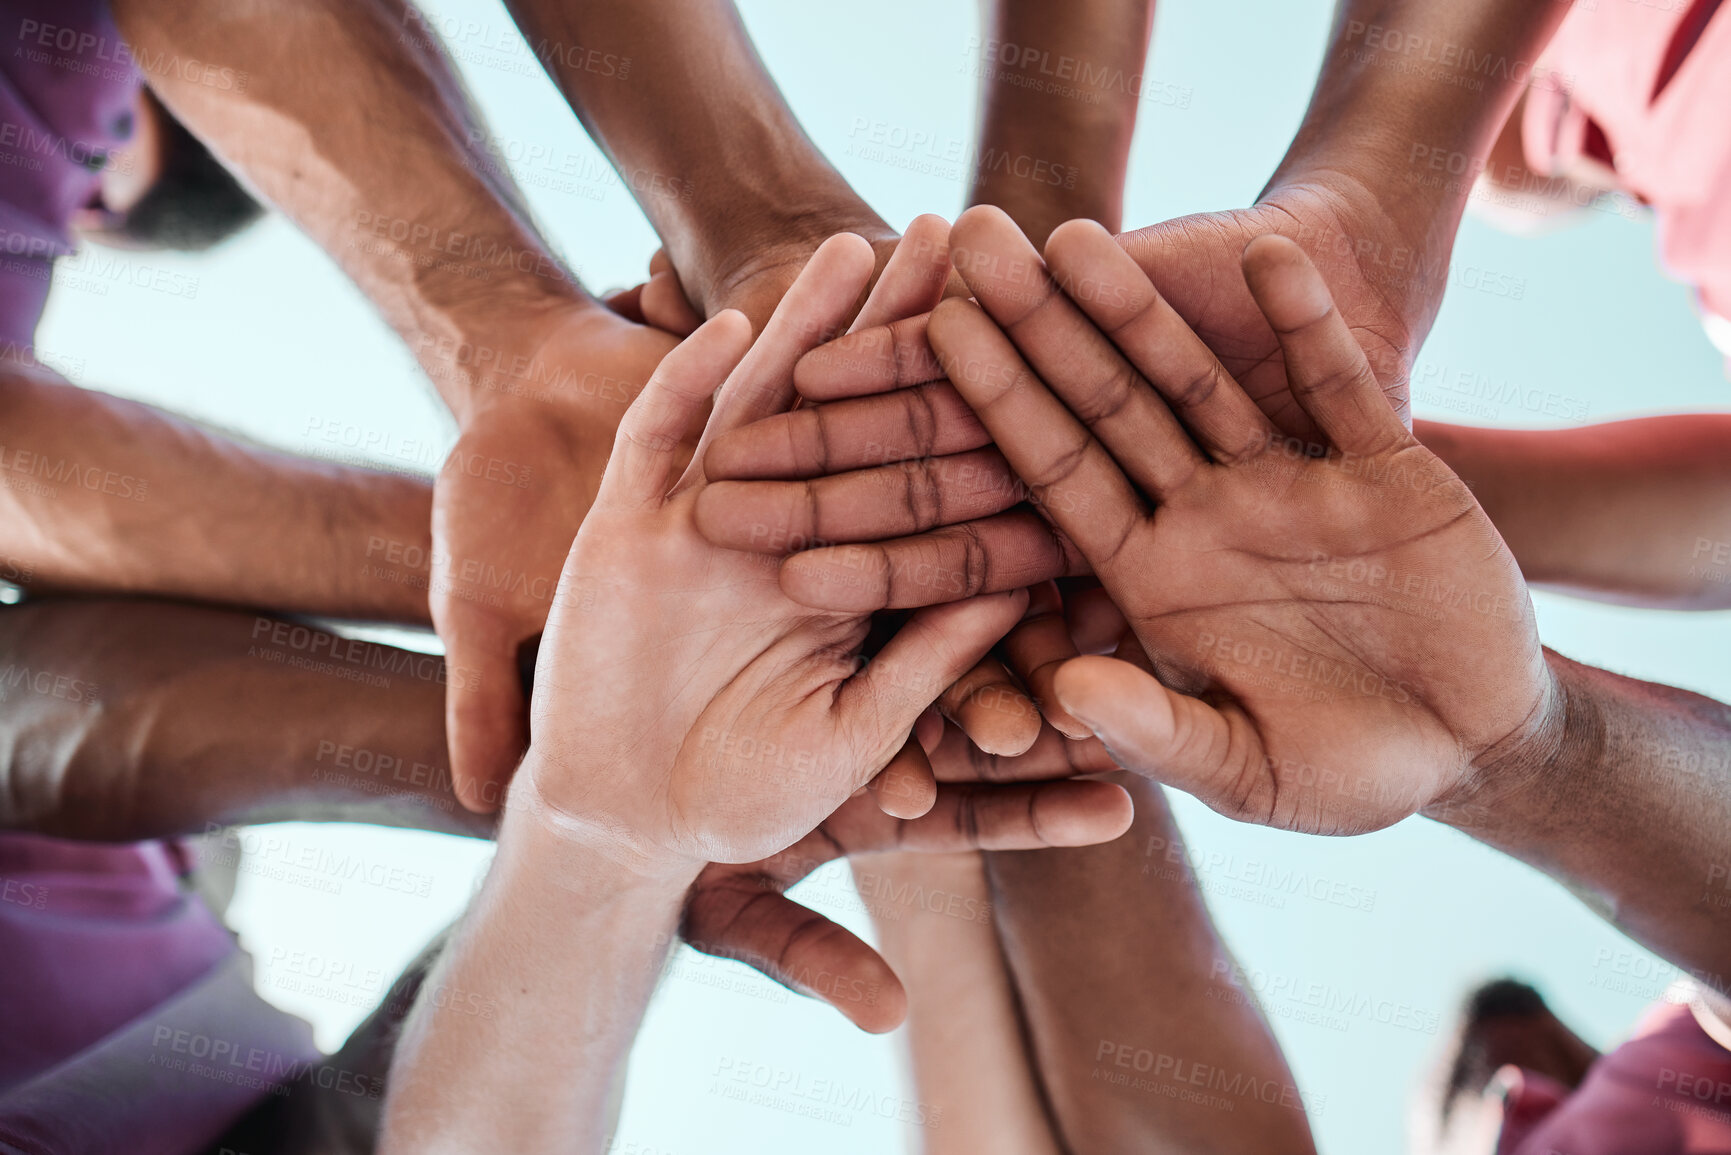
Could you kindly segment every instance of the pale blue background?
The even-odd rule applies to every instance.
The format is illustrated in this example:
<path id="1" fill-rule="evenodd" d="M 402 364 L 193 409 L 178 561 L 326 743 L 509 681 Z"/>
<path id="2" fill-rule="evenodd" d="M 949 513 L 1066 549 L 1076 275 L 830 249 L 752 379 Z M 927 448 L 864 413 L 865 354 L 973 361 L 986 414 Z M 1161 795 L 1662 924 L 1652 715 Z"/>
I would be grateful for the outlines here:
<path id="1" fill-rule="evenodd" d="M 327 259 L 279 219 L 208 258 L 135 257 L 62 275 L 40 337 L 44 351 L 87 383 L 170 406 L 291 449 L 335 452 L 343 441 L 381 445 L 385 459 L 432 467 L 452 428 L 414 364 Z M 1376 892 L 1370 913 L 1287 896 L 1283 908 L 1223 895 L 1214 904 L 1218 921 L 1246 966 L 1291 983 L 1321 982 L 1346 995 L 1392 1000 L 1446 1022 L 1459 995 L 1478 978 L 1509 971 L 1541 983 L 1563 1014 L 1601 1046 L 1615 1040 L 1663 980 L 1621 990 L 1617 969 L 1651 962 L 1544 878 L 1425 821 L 1349 842 L 1309 839 L 1231 825 L 1183 799 L 1177 805 L 1194 847 L 1237 864 L 1259 859 Z M 1584 225 L 1540 240 L 1510 238 L 1469 219 L 1455 263 L 1491 271 L 1524 286 L 1519 301 L 1454 286 L 1420 362 L 1419 379 L 1468 371 L 1578 399 L 1592 418 L 1725 407 L 1728 387 L 1684 291 L 1654 270 L 1650 224 L 1595 213 Z M 860 1035 L 826 1008 L 787 995 L 738 967 L 684 956 L 657 999 L 637 1049 L 618 1150 L 636 1155 L 898 1150 L 898 1126 L 866 1115 L 824 1124 L 726 1100 L 711 1090 L 719 1062 L 743 1059 L 881 1095 L 899 1093 L 894 1041 Z M 924 210 L 954 215 L 963 192 L 952 172 L 921 175 L 856 152 L 860 124 L 880 121 L 933 141 L 937 153 L 970 139 L 975 107 L 968 43 L 978 32 L 973 5 L 892 0 L 857 5 L 748 0 L 741 7 L 768 63 L 811 135 L 867 199 L 895 225 Z M 1152 76 L 1174 103 L 1146 103 L 1132 163 L 1127 224 L 1248 203 L 1276 161 L 1300 115 L 1330 14 L 1325 0 L 1166 1 L 1159 14 Z M 233 920 L 261 961 L 261 989 L 284 1006 L 315 1019 L 325 1045 L 335 1045 L 427 935 L 458 911 L 486 865 L 485 846 L 404 832 L 288 826 L 279 836 L 433 874 L 437 885 L 426 899 L 353 888 L 337 896 L 243 874 Z M 638 280 L 655 240 L 625 192 L 596 176 L 603 164 L 489 0 L 447 0 L 433 10 L 449 20 L 468 79 L 500 137 L 588 175 L 564 186 L 533 169 L 518 171 L 541 222 L 594 289 Z M 1305 1093 L 1324 1102 L 1315 1124 L 1325 1152 L 1382 1155 L 1399 1148 L 1407 1093 L 1441 1040 L 1359 1018 L 1311 1027 L 1278 1001 L 1269 1010 Z M 1545 640 L 1577 659 L 1731 698 L 1727 617 L 1634 612 L 1540 597 Z M 132 287 L 143 266 L 164 266 L 197 280 L 191 299 Z M 845 885 L 833 871 L 820 879 L 813 901 L 848 906 Z M 1513 406 L 1483 416 L 1483 423 L 1541 424 L 1541 416 Z M 1416 412 L 1448 417 L 1421 385 Z M 679 66 L 676 60 L 638 59 L 633 74 Z"/>

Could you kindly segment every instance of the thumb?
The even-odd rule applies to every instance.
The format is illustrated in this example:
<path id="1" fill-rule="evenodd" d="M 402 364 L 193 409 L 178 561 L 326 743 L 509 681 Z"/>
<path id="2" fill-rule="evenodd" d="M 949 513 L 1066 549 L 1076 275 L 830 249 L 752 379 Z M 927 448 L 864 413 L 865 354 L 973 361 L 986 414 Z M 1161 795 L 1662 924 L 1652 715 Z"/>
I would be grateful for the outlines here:
<path id="1" fill-rule="evenodd" d="M 453 786 L 460 804 L 479 814 L 498 810 L 511 776 L 528 746 L 526 703 L 517 663 L 518 643 L 493 629 L 479 637 L 460 626 L 446 634 L 447 661 L 446 720 Z"/>
<path id="2" fill-rule="evenodd" d="M 1192 794 L 1205 803 L 1230 814 L 1240 807 L 1218 805 L 1236 796 L 1246 768 L 1242 742 L 1236 742 L 1224 714 L 1201 700 L 1173 692 L 1146 671 L 1121 659 L 1085 655 L 1066 662 L 1054 677 L 1054 690 L 1061 705 L 1099 738 L 1120 766 Z"/>

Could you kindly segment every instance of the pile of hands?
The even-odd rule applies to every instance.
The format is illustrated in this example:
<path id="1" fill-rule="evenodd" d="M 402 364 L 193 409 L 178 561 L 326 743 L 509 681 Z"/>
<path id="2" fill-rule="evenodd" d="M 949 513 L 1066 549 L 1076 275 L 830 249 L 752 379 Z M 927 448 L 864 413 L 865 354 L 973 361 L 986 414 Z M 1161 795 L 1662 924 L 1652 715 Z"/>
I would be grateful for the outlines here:
<path id="1" fill-rule="evenodd" d="M 619 423 L 598 489 L 567 495 L 580 523 L 546 613 L 528 712 L 529 752 L 513 773 L 511 696 L 451 693 L 453 779 L 472 808 L 496 804 L 640 877 L 689 888 L 682 932 L 698 948 L 744 960 L 876 1031 L 899 1024 L 906 1003 L 890 967 L 854 935 L 782 895 L 798 879 L 837 856 L 893 850 L 1020 849 L 1108 842 L 1129 828 L 1129 796 L 1088 774 L 1124 768 L 1185 791 L 1232 818 L 1323 835 L 1366 832 L 1418 813 L 1489 807 L 1534 783 L 1564 741 L 1567 694 L 1545 661 L 1519 568 L 1465 485 L 1413 437 L 1384 387 L 1403 374 L 1411 329 L 1350 324 L 1323 274 L 1294 240 L 1243 221 L 1210 235 L 1238 251 L 1230 281 L 1160 273 L 1161 246 L 1077 220 L 1055 230 L 1041 254 L 998 209 L 973 208 L 954 226 L 922 216 L 892 248 L 845 232 L 818 247 L 762 324 L 726 308 L 668 347 Z M 522 626 L 497 627 L 489 660 L 503 662 Z M 463 603 L 434 591 L 442 632 Z M 537 527 L 499 521 L 515 551 Z M 1208 324 L 1243 338 L 1216 349 Z M 654 279 L 633 306 L 656 312 Z M 447 534 L 454 500 L 441 478 Z M 1175 283 L 1182 311 L 1155 284 Z"/>

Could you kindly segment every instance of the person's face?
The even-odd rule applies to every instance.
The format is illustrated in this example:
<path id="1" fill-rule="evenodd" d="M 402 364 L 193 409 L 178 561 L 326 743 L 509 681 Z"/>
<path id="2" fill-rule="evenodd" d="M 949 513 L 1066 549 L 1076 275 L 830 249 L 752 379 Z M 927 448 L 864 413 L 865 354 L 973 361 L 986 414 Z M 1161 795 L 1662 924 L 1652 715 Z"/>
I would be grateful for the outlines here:
<path id="1" fill-rule="evenodd" d="M 119 234 L 116 227 L 156 184 L 163 174 L 167 139 L 161 107 L 141 88 L 135 98 L 131 116 L 132 132 L 126 143 L 112 153 L 99 176 L 99 185 L 92 203 L 75 213 L 71 225 L 73 232 L 83 240 L 119 247 L 139 247 L 137 242 Z"/>

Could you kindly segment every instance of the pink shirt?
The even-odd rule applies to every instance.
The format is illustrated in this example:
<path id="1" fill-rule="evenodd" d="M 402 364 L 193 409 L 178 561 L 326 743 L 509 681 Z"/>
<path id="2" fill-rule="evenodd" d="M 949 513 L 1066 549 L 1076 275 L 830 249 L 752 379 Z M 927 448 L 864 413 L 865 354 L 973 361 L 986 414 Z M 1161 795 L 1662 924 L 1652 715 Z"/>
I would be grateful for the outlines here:
<path id="1" fill-rule="evenodd" d="M 1507 1099 L 1497 1155 L 1723 1155 L 1731 1150 L 1731 1055 L 1702 1030 L 1687 1005 L 1658 1004 L 1647 1012 L 1629 1041 L 1594 1062 L 1580 1088 L 1573 1092 L 1542 1075 L 1525 1071 Z"/>
<path id="2" fill-rule="evenodd" d="M 1538 173 L 1557 176 L 1571 160 L 1609 148 L 1608 158 L 1625 189 L 1653 206 L 1657 217 L 1661 261 L 1669 274 L 1696 287 L 1704 310 L 1719 318 L 1731 318 L 1731 6 L 1707 0 L 1577 0 L 1541 61 L 1546 71 L 1529 89 L 1522 131 L 1529 168 Z"/>

